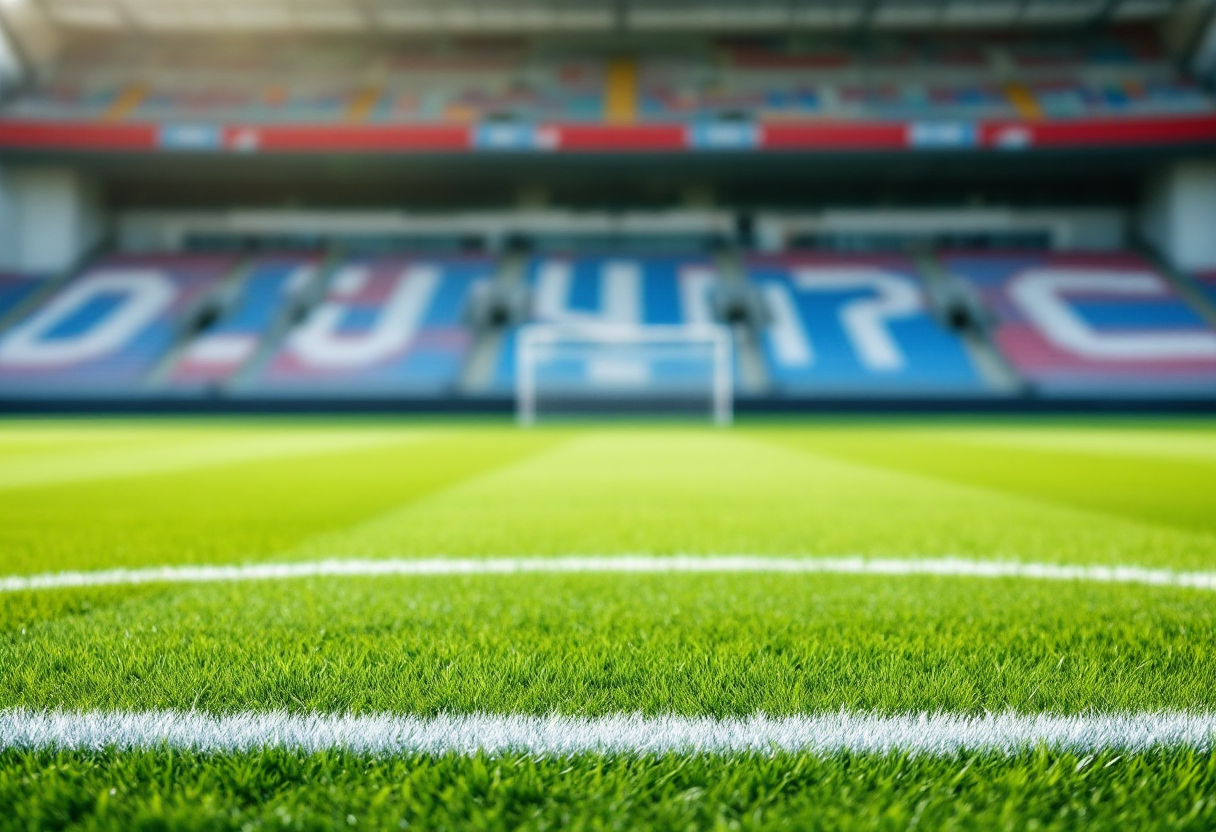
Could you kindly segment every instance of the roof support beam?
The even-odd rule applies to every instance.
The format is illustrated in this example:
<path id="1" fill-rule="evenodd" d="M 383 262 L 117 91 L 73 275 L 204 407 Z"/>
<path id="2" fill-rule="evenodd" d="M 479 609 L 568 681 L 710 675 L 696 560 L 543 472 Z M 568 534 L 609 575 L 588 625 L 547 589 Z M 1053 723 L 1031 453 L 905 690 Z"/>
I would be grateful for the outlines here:
<path id="1" fill-rule="evenodd" d="M 615 33 L 625 33 L 630 27 L 630 9 L 628 0 L 613 0 L 612 7 L 612 28 Z"/>
<path id="2" fill-rule="evenodd" d="M 375 30 L 380 17 L 395 9 L 423 13 L 429 9 L 440 9 L 439 18 L 450 12 L 468 12 L 475 20 L 478 9 L 491 10 L 504 31 L 529 29 L 529 21 L 544 30 L 561 30 L 563 13 L 590 10 L 613 32 L 631 32 L 635 13 L 649 10 L 649 0 L 530 0 L 525 7 L 517 7 L 509 0 L 314 0 L 297 3 L 293 0 L 228 0 L 222 7 L 241 6 L 252 20 L 261 20 L 257 10 L 264 5 L 266 14 L 278 8 L 313 10 L 308 17 L 320 20 L 317 29 L 352 32 Z M 843 25 L 846 32 L 862 39 L 887 20 L 906 21 L 899 13 L 907 7 L 906 24 L 931 30 L 953 5 L 983 10 L 987 0 L 923 0 L 923 5 L 899 0 L 763 0 L 765 28 L 788 31 L 772 13 L 776 7 L 786 11 L 785 21 L 812 19 L 800 14 L 804 8 L 825 12 L 816 18 L 829 31 Z M 181 28 L 190 32 L 198 10 L 179 4 L 190 0 L 161 3 L 157 0 L 91 0 L 86 7 L 77 0 L 0 0 L 6 9 L 23 6 L 37 10 L 49 25 L 57 19 L 46 12 L 84 8 L 110 12 L 127 32 L 158 31 L 159 15 L 171 15 L 175 7 L 190 11 Z M 1043 15 L 1042 25 L 1063 28 L 1099 28 L 1115 20 L 1130 0 L 1094 0 L 1075 6 L 1077 16 Z M 732 0 L 665 0 L 661 6 L 666 26 L 679 31 L 682 18 L 693 22 L 704 10 L 732 9 Z M 1015 0 L 1018 21 L 1024 20 L 1028 9 L 1041 8 L 1052 0 Z M 537 21 L 526 12 L 547 9 L 554 13 Z M 83 24 L 63 17 L 63 26 L 88 25 L 87 14 Z M 241 14 L 229 22 L 242 29 Z M 1011 0 L 1002 0 L 994 5 L 1007 9 Z M 336 21 L 331 28 L 325 21 L 332 15 Z M 409 25 L 427 28 L 424 20 Z M 748 6 L 733 0 L 740 11 Z M 1190 0 L 1200 6 L 1206 0 Z M 211 29 L 200 24 L 198 31 Z"/>
<path id="3" fill-rule="evenodd" d="M 0 3 L 0 101 L 7 91 L 19 84 L 25 73 L 25 61 L 22 56 L 20 46 L 10 32 L 4 17 L 4 6 Z"/>
<path id="4" fill-rule="evenodd" d="M 1099 29 L 1109 24 L 1123 4 L 1125 0 L 1105 0 L 1093 19 L 1091 24 L 1093 29 Z"/>
<path id="5" fill-rule="evenodd" d="M 1212 3 L 1208 10 L 1204 24 L 1199 27 L 1197 35 L 1190 49 L 1186 51 L 1187 61 L 1187 68 L 1210 86 L 1216 86 L 1216 3 Z"/>
<path id="6" fill-rule="evenodd" d="M 863 36 L 869 33 L 873 28 L 873 23 L 882 0 L 866 0 L 858 21 L 857 29 L 859 34 Z"/>
<path id="7" fill-rule="evenodd" d="M 19 74 L 27 74 L 52 61 L 58 52 L 61 44 L 59 35 L 46 11 L 34 0 L 10 0 L 6 2 L 0 1 L 0 35 L 12 50 L 12 56 Z"/>

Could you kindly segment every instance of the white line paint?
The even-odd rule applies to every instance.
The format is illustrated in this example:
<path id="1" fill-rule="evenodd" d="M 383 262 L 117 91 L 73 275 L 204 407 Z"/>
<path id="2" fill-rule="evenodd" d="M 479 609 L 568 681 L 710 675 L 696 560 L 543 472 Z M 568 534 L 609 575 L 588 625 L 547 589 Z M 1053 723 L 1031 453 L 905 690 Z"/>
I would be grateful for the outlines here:
<path id="1" fill-rule="evenodd" d="M 668 574 L 673 573 L 764 573 L 877 575 L 890 576 L 923 575 L 995 579 L 1002 578 L 1156 586 L 1216 590 L 1216 572 L 1185 572 L 1129 566 L 1091 566 L 970 560 L 956 557 L 891 559 L 860 557 L 780 557 L 753 555 L 687 556 L 620 555 L 616 556 L 588 556 L 466 559 L 450 558 L 414 559 L 336 559 L 290 563 L 267 563 L 221 566 L 188 566 L 50 573 L 0 578 L 0 592 L 163 583 L 182 584 L 275 580 L 321 577 L 348 577 L 614 573 Z"/>
<path id="2" fill-rule="evenodd" d="M 704 717 L 617 715 L 598 718 L 483 714 L 422 717 L 396 715 L 338 716 L 248 712 L 222 716 L 166 711 L 136 713 L 106 712 L 74 713 L 0 710 L 0 748 L 96 749 L 110 747 L 125 749 L 156 747 L 229 752 L 270 747 L 310 752 L 337 749 L 377 753 L 463 754 L 521 752 L 541 756 L 593 753 L 658 754 L 662 753 L 895 752 L 946 755 L 962 751 L 990 751 L 1011 754 L 1034 746 L 1080 752 L 1111 750 L 1140 751 L 1156 747 L 1183 747 L 1204 750 L 1216 747 L 1216 713 L 1167 712 L 1069 716 L 1004 714 L 973 717 L 945 714 L 883 716 L 845 713 L 777 718 L 761 716 L 727 719 Z"/>

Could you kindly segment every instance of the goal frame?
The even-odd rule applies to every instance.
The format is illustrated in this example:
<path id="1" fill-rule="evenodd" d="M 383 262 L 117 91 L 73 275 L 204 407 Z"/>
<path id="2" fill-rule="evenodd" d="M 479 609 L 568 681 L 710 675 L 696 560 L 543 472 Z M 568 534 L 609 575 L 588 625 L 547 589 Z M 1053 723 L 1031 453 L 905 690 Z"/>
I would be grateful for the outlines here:
<path id="1" fill-rule="evenodd" d="M 515 389 L 517 422 L 522 426 L 533 426 L 537 420 L 537 387 L 535 354 L 538 348 L 560 342 L 617 344 L 703 344 L 709 346 L 713 364 L 710 395 L 713 424 L 726 427 L 733 421 L 733 339 L 728 327 L 711 323 L 680 325 L 641 325 L 598 323 L 534 323 L 521 327 L 515 343 Z"/>

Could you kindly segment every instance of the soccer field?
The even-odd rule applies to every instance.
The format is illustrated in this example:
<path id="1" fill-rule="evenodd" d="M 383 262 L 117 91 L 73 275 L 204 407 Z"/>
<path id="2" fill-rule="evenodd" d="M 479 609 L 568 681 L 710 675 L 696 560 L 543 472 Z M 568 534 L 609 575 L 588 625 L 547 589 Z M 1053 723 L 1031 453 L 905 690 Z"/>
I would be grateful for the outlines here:
<path id="1" fill-rule="evenodd" d="M 559 427 L 525 430 L 494 423 L 235 421 L 0 422 L 0 823 L 0 829 L 627 828 L 1216 828 L 1216 424 L 1209 422 L 946 421 L 746 423 L 729 430 L 683 426 Z"/>

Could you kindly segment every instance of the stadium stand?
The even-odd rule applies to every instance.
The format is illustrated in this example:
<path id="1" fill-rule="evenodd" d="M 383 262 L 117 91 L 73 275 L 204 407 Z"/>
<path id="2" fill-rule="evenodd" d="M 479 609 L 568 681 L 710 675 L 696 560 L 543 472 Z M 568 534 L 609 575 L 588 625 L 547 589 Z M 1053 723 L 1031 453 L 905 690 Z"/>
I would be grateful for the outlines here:
<path id="1" fill-rule="evenodd" d="M 484 48 L 439 50 L 421 45 L 407 56 L 370 45 L 286 44 L 271 50 L 216 55 L 186 53 L 138 41 L 121 50 L 72 53 L 0 109 L 6 120 L 159 123 L 315 124 L 638 123 L 793 120 L 879 121 L 933 118 L 1067 120 L 1133 115 L 1208 114 L 1216 111 L 1211 96 L 1177 70 L 1150 39 L 1109 36 L 1086 44 L 1063 38 L 1020 40 L 973 38 L 964 43 L 948 38 L 910 40 L 892 37 L 864 50 L 814 49 L 794 39 L 768 38 L 745 45 L 714 39 L 689 40 L 681 50 L 642 50 L 632 57 L 579 56 L 522 38 L 488 53 Z"/>
<path id="2" fill-rule="evenodd" d="M 778 42 L 723 50 L 719 62 L 660 59 L 646 63 L 642 72 L 642 113 L 651 118 L 796 118 L 873 119 L 966 118 L 974 119 L 1043 118 L 1085 118 L 1120 113 L 1186 113 L 1211 111 L 1211 99 L 1196 85 L 1181 78 L 1154 48 L 1135 49 L 1114 40 L 1089 49 L 1066 41 L 1043 48 L 1039 40 L 1027 44 L 975 41 L 961 46 L 947 41 L 891 44 L 866 52 L 796 52 Z"/>
<path id="3" fill-rule="evenodd" d="M 982 394 L 987 387 L 959 337 L 941 324 L 931 313 L 926 292 L 911 260 L 902 256 L 851 256 L 808 254 L 753 256 L 744 261 L 748 277 L 760 288 L 771 319 L 763 334 L 764 352 L 773 382 L 785 394 L 834 392 L 852 394 L 911 393 Z"/>
<path id="4" fill-rule="evenodd" d="M 526 266 L 525 280 L 530 290 L 532 301 L 527 323 L 593 325 L 661 326 L 711 323 L 710 295 L 716 276 L 711 262 L 704 257 L 676 256 L 619 257 L 581 255 L 532 258 Z M 513 392 L 516 379 L 516 345 L 518 326 L 505 332 L 500 345 L 492 389 L 501 393 Z M 648 374 L 650 384 L 659 385 L 671 380 L 663 372 Z"/>
<path id="5" fill-rule="evenodd" d="M 1142 258 L 1132 254 L 1091 255 L 1019 254 L 945 255 L 941 259 L 948 271 L 973 285 L 995 316 L 994 342 L 1012 366 L 1042 392 L 1057 395 L 1105 393 L 1216 393 L 1216 331 L 1182 298 L 1165 276 Z"/>
<path id="6" fill-rule="evenodd" d="M 4 390 L 68 394 L 118 394 L 138 392 L 175 343 L 188 316 L 231 270 L 236 260 L 229 255 L 113 255 L 102 258 L 56 291 L 0 337 L 0 385 Z"/>
<path id="7" fill-rule="evenodd" d="M 677 326 L 706 323 L 730 331 L 738 395 L 776 403 L 833 398 L 1020 400 L 1117 396 L 1216 398 L 1216 331 L 1195 287 L 1216 303 L 1216 246 L 1205 218 L 1216 215 L 1216 52 L 1175 31 L 1196 23 L 1173 0 L 1146 3 L 818 2 L 709 8 L 708 0 L 664 4 L 588 2 L 576 27 L 573 8 L 497 9 L 451 0 L 470 17 L 354 0 L 298 5 L 248 0 L 212 28 L 206 14 L 112 0 L 88 0 L 114 14 L 106 28 L 72 22 L 76 0 L 41 0 L 28 10 L 55 9 L 50 40 L 0 10 L 0 26 L 21 48 L 0 62 L 0 399 L 66 395 L 163 396 L 176 401 L 330 399 L 504 399 L 516 393 L 519 332 L 530 324 Z M 301 21 L 332 2 L 348 24 Z M 1207 16 L 1204 37 L 1216 44 L 1216 15 Z M 647 374 L 656 388 L 673 380 L 658 370 Z"/>
<path id="8" fill-rule="evenodd" d="M 154 122 L 190 121 L 319 124 L 371 122 L 447 122 L 463 124 L 484 120 L 598 119 L 602 116 L 603 62 L 571 60 L 532 60 L 522 51 L 489 55 L 483 53 L 401 56 L 365 47 L 350 52 L 317 45 L 230 56 L 227 63 L 208 56 L 173 54 L 137 42 L 128 54 L 92 54 L 60 63 L 46 82 L 32 87 L 4 108 L 7 117 L 54 120 Z"/>
<path id="9" fill-rule="evenodd" d="M 364 397 L 509 396 L 515 392 L 519 327 L 530 324 L 658 328 L 722 322 L 723 263 L 704 255 L 537 255 L 525 259 L 520 277 L 528 303 L 522 319 L 480 320 L 471 315 L 478 290 L 510 282 L 501 259 L 481 256 L 349 255 L 328 263 L 321 255 L 265 254 L 242 260 L 234 255 L 106 255 L 33 305 L 12 315 L 0 341 L 0 386 L 7 395 L 127 395 L 162 390 L 184 395 Z M 1069 254 L 1030 251 L 939 254 L 926 258 L 946 278 L 961 281 L 979 302 L 973 318 L 992 321 L 987 340 L 955 332 L 923 262 L 901 254 L 837 254 L 804 252 L 743 255 L 737 266 L 761 304 L 759 315 L 734 324 L 736 392 L 741 394 L 742 363 L 750 341 L 756 345 L 765 383 L 747 393 L 791 398 L 828 396 L 983 397 L 1013 393 L 994 384 L 978 351 L 994 350 L 1017 376 L 1047 396 L 1216 395 L 1216 330 L 1149 261 L 1131 253 Z M 485 383 L 460 386 L 474 346 L 496 332 L 491 370 Z M 20 298 L 33 299 L 46 281 L 7 276 L 0 281 L 0 296 L 15 310 Z M 643 375 L 653 391 L 681 383 L 683 368 L 658 356 Z M 1195 283 L 1216 305 L 1216 274 L 1197 273 Z M 591 384 L 592 360 L 564 370 Z"/>
<path id="10" fill-rule="evenodd" d="M 186 344 L 167 376 L 168 384 L 179 389 L 198 388 L 229 381 L 254 358 L 260 346 L 280 320 L 292 310 L 295 301 L 300 298 L 318 274 L 319 257 L 278 255 L 257 258 L 246 266 L 231 292 L 232 298 L 216 316 L 214 322 Z"/>
<path id="11" fill-rule="evenodd" d="M 423 258 L 370 256 L 346 258 L 331 271 L 325 299 L 291 330 L 258 374 L 252 390 L 266 394 L 433 396 L 452 392 L 471 343 L 471 331 L 461 324 L 465 306 L 474 286 L 493 277 L 495 266 L 493 260 L 478 257 Z"/>

